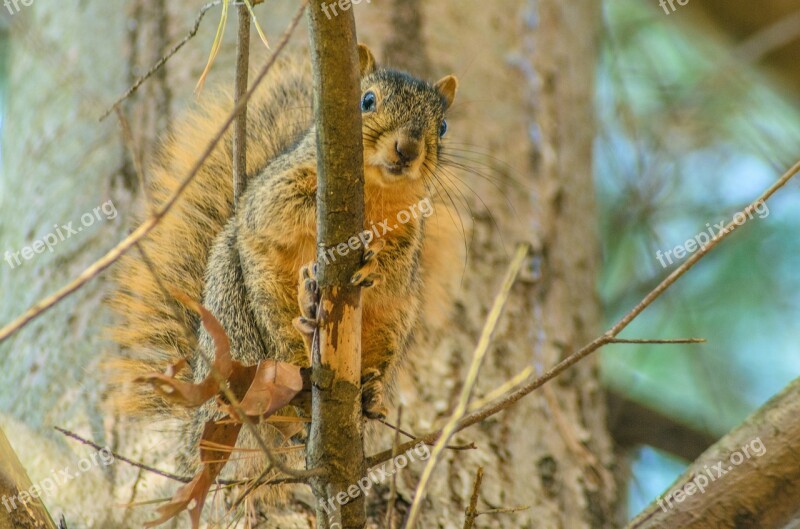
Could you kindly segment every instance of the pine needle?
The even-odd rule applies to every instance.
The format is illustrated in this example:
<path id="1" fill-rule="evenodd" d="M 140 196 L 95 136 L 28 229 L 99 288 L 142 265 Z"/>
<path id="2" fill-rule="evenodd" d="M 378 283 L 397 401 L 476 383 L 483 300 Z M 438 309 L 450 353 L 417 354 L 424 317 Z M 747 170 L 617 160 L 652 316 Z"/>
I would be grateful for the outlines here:
<path id="1" fill-rule="evenodd" d="M 260 38 L 267 49 L 271 49 L 270 48 L 268 41 L 259 23 L 258 22 L 250 1 L 251 0 L 243 0 L 248 9 L 255 26 Z"/>
<path id="2" fill-rule="evenodd" d="M 229 6 L 233 0 L 223 0 L 222 5 L 222 13 L 210 54 L 204 70 L 195 88 L 195 93 L 201 92 L 211 68 L 221 48 L 229 12 Z M 261 40 L 268 50 L 270 47 L 265 34 L 257 20 L 252 5 L 251 0 L 243 0 L 249 12 Z"/>
<path id="3" fill-rule="evenodd" d="M 196 94 L 202 91 L 205 81 L 216 58 L 220 49 L 224 35 L 225 27 L 228 16 L 230 0 L 224 0 L 222 4 L 222 12 L 220 21 L 207 64 L 199 80 L 195 89 Z"/>

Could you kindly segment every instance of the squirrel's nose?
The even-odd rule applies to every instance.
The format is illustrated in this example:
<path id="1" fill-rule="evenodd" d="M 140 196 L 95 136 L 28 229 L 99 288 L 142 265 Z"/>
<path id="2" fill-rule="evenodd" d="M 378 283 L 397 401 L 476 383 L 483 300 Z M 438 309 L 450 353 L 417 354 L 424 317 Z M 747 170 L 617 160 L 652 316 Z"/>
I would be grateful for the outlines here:
<path id="1" fill-rule="evenodd" d="M 395 149 L 401 163 L 406 164 L 417 159 L 420 150 L 419 146 L 419 142 L 409 138 L 403 138 L 395 142 Z"/>

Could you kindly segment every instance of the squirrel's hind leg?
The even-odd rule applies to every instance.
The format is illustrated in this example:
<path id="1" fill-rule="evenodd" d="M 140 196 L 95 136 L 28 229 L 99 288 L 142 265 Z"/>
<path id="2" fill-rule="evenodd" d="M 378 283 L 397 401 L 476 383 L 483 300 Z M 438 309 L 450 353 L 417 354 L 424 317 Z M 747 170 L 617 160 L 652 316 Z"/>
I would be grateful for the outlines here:
<path id="1" fill-rule="evenodd" d="M 364 415 L 371 419 L 385 419 L 388 414 L 388 410 L 385 404 L 385 395 L 386 391 L 382 374 L 377 368 L 367 368 L 362 373 L 362 410 Z"/>

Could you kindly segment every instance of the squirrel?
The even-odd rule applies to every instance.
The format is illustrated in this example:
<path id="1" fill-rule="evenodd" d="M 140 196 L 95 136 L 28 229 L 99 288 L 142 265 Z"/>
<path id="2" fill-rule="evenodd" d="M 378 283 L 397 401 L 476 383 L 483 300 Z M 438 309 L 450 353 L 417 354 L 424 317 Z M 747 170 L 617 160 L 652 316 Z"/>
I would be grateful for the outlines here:
<path id="1" fill-rule="evenodd" d="M 277 61 L 248 103 L 246 188 L 234 207 L 232 172 L 232 133 L 228 132 L 168 214 L 140 244 L 141 252 L 130 251 L 115 267 L 115 289 L 109 301 L 118 318 L 111 336 L 122 352 L 113 362 L 111 408 L 130 416 L 161 415 L 185 420 L 187 453 L 196 453 L 203 422 L 214 411 L 177 410 L 145 385 L 131 382 L 140 376 L 164 370 L 181 359 L 187 359 L 196 381 L 206 375 L 208 362 L 198 362 L 197 354 L 213 355 L 213 342 L 196 315 L 170 298 L 168 288 L 201 302 L 220 321 L 230 340 L 231 357 L 247 365 L 271 358 L 306 367 L 310 365 L 309 326 L 314 312 L 303 300 L 313 282 L 314 267 L 309 265 L 317 259 L 336 259 L 336 249 L 316 249 L 317 160 L 311 76 L 308 61 L 285 59 Z M 359 44 L 364 160 L 365 231 L 353 246 L 363 253 L 363 265 L 352 282 L 365 288 L 362 305 L 362 394 L 364 414 L 372 418 L 386 417 L 385 390 L 401 360 L 420 336 L 441 325 L 450 307 L 456 281 L 451 265 L 462 254 L 454 204 L 447 204 L 438 191 L 446 164 L 441 157 L 447 125 L 445 114 L 455 99 L 458 82 L 451 74 L 432 84 L 400 71 L 379 67 L 368 47 Z M 148 181 L 146 198 L 155 208 L 176 189 L 234 106 L 230 95 L 202 100 L 196 109 L 177 125 L 163 142 Z M 197 465 L 197 455 L 189 455 L 189 469 Z M 240 444 L 256 445 L 240 437 Z"/>

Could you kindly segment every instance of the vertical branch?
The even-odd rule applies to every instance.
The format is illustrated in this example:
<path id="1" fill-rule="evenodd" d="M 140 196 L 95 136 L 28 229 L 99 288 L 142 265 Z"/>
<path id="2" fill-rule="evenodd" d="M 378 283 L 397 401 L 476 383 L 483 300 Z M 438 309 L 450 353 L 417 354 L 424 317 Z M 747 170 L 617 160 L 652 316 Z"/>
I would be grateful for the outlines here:
<path id="1" fill-rule="evenodd" d="M 235 79 L 234 97 L 235 105 L 238 106 L 243 95 L 247 92 L 249 61 L 250 33 L 251 17 L 247 6 L 243 3 L 238 6 L 238 42 Z M 246 152 L 247 130 L 247 109 L 246 104 L 236 118 L 234 126 L 233 145 L 233 171 L 234 205 L 246 187 Z"/>
<path id="2" fill-rule="evenodd" d="M 366 521 L 364 495 L 359 495 L 341 507 L 323 507 L 325 500 L 346 494 L 365 473 L 360 390 L 361 366 L 361 291 L 348 281 L 360 265 L 361 253 L 353 253 L 329 263 L 319 260 L 317 277 L 320 287 L 319 329 L 315 336 L 313 357 L 312 422 L 307 449 L 307 468 L 321 467 L 327 470 L 325 476 L 311 480 L 313 491 L 319 503 L 317 528 L 327 528 L 335 519 L 343 529 L 362 529 Z M 310 45 L 314 72 L 314 98 L 318 161 L 317 220 L 318 253 L 347 240 L 362 230 L 364 217 L 362 127 L 359 105 L 360 87 L 356 34 L 352 10 L 346 10 L 331 18 L 325 16 L 319 3 L 311 2 L 309 6 Z"/>
<path id="3" fill-rule="evenodd" d="M 172 96 L 168 79 L 168 70 L 166 66 L 156 71 L 155 104 L 155 122 L 156 130 L 160 132 L 168 129 L 170 121 L 170 113 Z M 155 47 L 154 52 L 156 60 L 167 53 L 169 45 L 169 16 L 166 0 L 157 0 L 154 4 L 155 13 L 154 14 L 155 20 L 154 24 L 155 30 Z"/>

